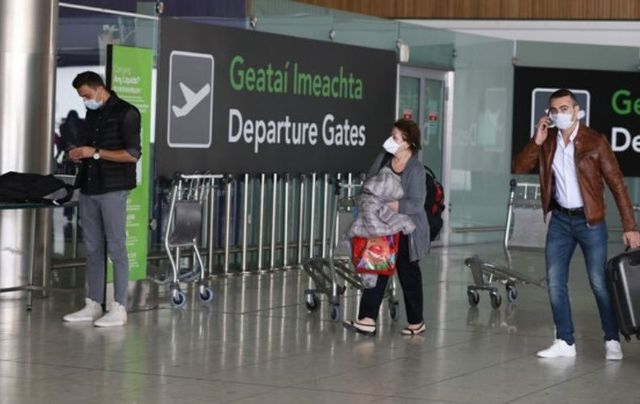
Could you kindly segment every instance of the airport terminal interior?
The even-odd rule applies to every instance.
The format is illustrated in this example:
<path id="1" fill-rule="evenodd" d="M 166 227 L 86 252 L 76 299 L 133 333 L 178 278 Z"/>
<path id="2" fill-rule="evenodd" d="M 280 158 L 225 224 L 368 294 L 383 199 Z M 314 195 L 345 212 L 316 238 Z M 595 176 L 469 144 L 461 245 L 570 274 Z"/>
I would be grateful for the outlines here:
<path id="1" fill-rule="evenodd" d="M 545 243 L 548 221 L 544 219 L 538 174 L 513 174 L 512 157 L 526 145 L 553 91 L 567 86 L 577 95 L 580 125 L 593 126 L 607 138 L 620 165 L 636 222 L 640 219 L 639 123 L 640 7 L 634 0 L 586 0 L 578 7 L 538 0 L 356 1 L 322 0 L 0 0 L 0 141 L 0 174 L 10 171 L 50 174 L 71 185 L 79 174 L 68 153 L 88 118 L 87 108 L 70 83 L 87 69 L 104 77 L 108 87 L 140 110 L 142 158 L 136 163 L 136 188 L 129 193 L 126 213 L 129 266 L 125 325 L 109 327 L 61 319 L 85 305 L 87 251 L 76 189 L 71 200 L 58 205 L 0 201 L 0 403 L 374 403 L 640 403 L 640 337 L 620 338 L 624 359 L 607 361 L 600 319 L 580 246 L 571 259 L 568 283 L 576 349 L 576 357 L 542 358 L 535 355 L 555 341 L 555 329 L 546 282 Z M 387 286 L 374 335 L 357 334 L 343 323 L 356 318 L 366 278 L 356 274 L 347 230 L 358 213 L 359 192 L 366 173 L 398 118 L 415 121 L 421 133 L 420 161 L 443 187 L 442 228 L 421 261 L 425 333 L 405 335 L 408 322 L 402 288 L 396 275 Z M 605 192 L 609 258 L 624 252 L 623 225 L 614 195 Z M 114 308 L 113 274 L 106 275 L 104 309 Z"/>

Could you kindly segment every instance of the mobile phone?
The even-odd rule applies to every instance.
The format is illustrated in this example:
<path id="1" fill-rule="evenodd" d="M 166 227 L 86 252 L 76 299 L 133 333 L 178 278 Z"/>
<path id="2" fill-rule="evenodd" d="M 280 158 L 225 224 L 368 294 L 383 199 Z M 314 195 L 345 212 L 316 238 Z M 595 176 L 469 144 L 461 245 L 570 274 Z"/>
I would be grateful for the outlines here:
<path id="1" fill-rule="evenodd" d="M 551 121 L 549 125 L 546 127 L 550 128 L 554 128 L 555 126 L 554 121 L 551 116 L 551 115 L 547 110 L 546 115 L 550 120 Z"/>

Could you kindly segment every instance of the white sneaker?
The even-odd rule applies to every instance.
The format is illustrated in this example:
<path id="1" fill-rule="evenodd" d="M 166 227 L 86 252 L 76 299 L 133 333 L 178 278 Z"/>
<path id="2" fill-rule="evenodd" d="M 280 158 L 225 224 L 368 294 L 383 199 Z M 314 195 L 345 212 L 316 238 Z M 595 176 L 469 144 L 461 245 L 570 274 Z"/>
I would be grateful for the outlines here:
<path id="1" fill-rule="evenodd" d="M 543 358 L 550 358 L 571 357 L 575 357 L 576 353 L 575 344 L 571 345 L 567 344 L 564 340 L 556 339 L 552 345 L 548 348 L 544 350 L 537 352 L 537 356 Z"/>
<path id="2" fill-rule="evenodd" d="M 88 322 L 93 321 L 99 318 L 102 314 L 102 308 L 100 304 L 88 298 L 85 298 L 85 306 L 81 310 L 68 314 L 63 317 L 63 321 L 68 322 Z"/>
<path id="3" fill-rule="evenodd" d="M 608 360 L 623 360 L 623 355 L 619 341 L 613 340 L 609 340 L 605 342 L 605 349 L 606 353 L 605 358 Z"/>
<path id="4" fill-rule="evenodd" d="M 126 324 L 127 320 L 127 313 L 125 307 L 117 302 L 113 302 L 108 313 L 99 319 L 94 322 L 94 326 L 99 327 L 111 327 L 122 326 Z"/>

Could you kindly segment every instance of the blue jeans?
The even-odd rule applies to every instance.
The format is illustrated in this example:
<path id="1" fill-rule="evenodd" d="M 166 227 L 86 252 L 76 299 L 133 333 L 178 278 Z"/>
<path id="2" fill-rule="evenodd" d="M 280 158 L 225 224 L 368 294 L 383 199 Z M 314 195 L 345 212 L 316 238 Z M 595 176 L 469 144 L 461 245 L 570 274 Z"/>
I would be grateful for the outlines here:
<path id="1" fill-rule="evenodd" d="M 583 214 L 572 216 L 553 209 L 546 240 L 546 250 L 545 254 L 548 284 L 548 290 L 556 331 L 556 338 L 561 339 L 570 344 L 574 343 L 574 333 L 568 289 L 569 264 L 577 244 L 581 247 L 585 260 L 587 272 L 592 290 L 596 299 L 605 340 L 619 340 L 619 332 L 611 301 L 608 287 L 606 281 L 606 271 L 608 233 L 606 222 L 602 222 L 589 227 Z"/>

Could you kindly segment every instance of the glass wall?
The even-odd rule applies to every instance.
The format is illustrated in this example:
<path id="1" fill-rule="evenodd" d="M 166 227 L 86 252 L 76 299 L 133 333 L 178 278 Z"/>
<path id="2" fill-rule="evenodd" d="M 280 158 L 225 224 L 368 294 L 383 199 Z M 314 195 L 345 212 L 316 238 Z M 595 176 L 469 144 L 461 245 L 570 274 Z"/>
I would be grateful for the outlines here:
<path id="1" fill-rule="evenodd" d="M 475 242 L 502 238 L 500 230 L 492 232 L 482 231 L 489 227 L 504 227 L 507 200 L 509 189 L 511 155 L 511 105 L 513 76 L 512 59 L 512 44 L 505 41 L 460 34 L 456 35 L 454 68 L 455 72 L 452 145 L 450 175 L 450 243 Z"/>
<path id="2" fill-rule="evenodd" d="M 580 69 L 637 72 L 639 49 L 635 47 L 623 47 L 569 44 L 554 44 L 534 42 L 527 42 L 519 41 L 517 45 L 517 57 L 519 65 L 528 66 L 539 66 L 555 68 L 567 68 Z M 606 187 L 607 222 L 610 229 L 610 241 L 617 242 L 622 238 L 619 233 L 621 225 L 619 213 L 612 195 Z M 632 203 L 640 205 L 640 177 L 627 177 L 626 181 Z M 636 214 L 636 220 L 640 219 L 640 215 Z"/>
<path id="3" fill-rule="evenodd" d="M 192 15 L 185 17 L 196 21 L 234 25 L 262 31 L 326 41 L 395 50 L 399 41 L 410 46 L 409 67 L 455 71 L 453 96 L 453 123 L 451 133 L 444 133 L 450 145 L 447 172 L 442 174 L 449 192 L 449 243 L 466 243 L 501 240 L 505 219 L 511 161 L 513 82 L 513 63 L 524 66 L 636 71 L 638 63 L 638 48 L 631 48 L 507 41 L 441 30 L 321 8 L 285 0 L 255 0 L 246 2 L 246 17 L 217 15 Z M 84 107 L 69 83 L 77 72 L 90 69 L 104 73 L 107 43 L 153 48 L 157 57 L 158 22 L 153 15 L 156 2 L 137 2 L 135 11 L 147 14 L 139 17 L 92 12 L 61 7 L 58 39 L 58 67 L 56 106 L 56 134 L 59 146 L 58 171 L 70 170 L 64 164 L 62 124 L 68 121 L 71 109 L 77 111 L 79 120 L 83 119 Z M 58 210 L 55 225 L 55 258 L 68 258 L 83 253 L 75 250 L 72 240 L 77 238 L 72 230 L 75 219 L 73 212 Z M 415 80 L 404 78 L 399 83 L 399 95 L 404 103 L 412 104 L 419 95 Z M 633 202 L 640 203 L 640 179 L 627 179 Z M 620 226 L 617 211 L 610 197 L 608 215 L 612 227 Z M 295 205 L 300 181 L 291 181 L 291 204 Z M 251 204 L 256 204 L 256 179 L 251 178 Z M 289 235 L 296 235 L 296 220 L 289 223 Z M 162 239 L 159 232 L 152 234 L 152 242 L 158 245 Z M 248 240 L 255 244 L 257 236 L 254 227 Z M 160 209 L 158 186 L 156 201 L 151 210 Z M 156 210 L 153 217 L 162 222 L 162 211 Z M 522 176 L 518 179 L 537 180 L 536 176 Z"/>
<path id="4" fill-rule="evenodd" d="M 138 17 L 78 9 L 73 5 L 67 6 L 63 3 L 60 7 L 57 41 L 57 57 L 55 115 L 54 128 L 55 144 L 54 148 L 55 164 L 54 171 L 59 174 L 75 174 L 76 166 L 67 160 L 67 150 L 77 143 L 78 133 L 83 126 L 86 110 L 81 99 L 72 86 L 72 81 L 78 73 L 89 70 L 94 71 L 104 76 L 107 56 L 107 46 L 111 44 L 153 49 L 154 55 L 157 55 L 158 43 L 158 22 L 156 17 L 142 14 Z M 84 256 L 81 226 L 78 226 L 77 208 L 53 209 L 53 255 L 52 259 L 54 266 L 62 261 L 69 262 Z M 54 284 L 63 284 L 67 286 L 82 286 L 83 282 L 82 271 L 53 271 L 52 276 Z"/>
<path id="5" fill-rule="evenodd" d="M 449 206 L 450 243 L 466 243 L 501 240 L 505 221 L 510 178 L 512 126 L 513 81 L 514 63 L 520 66 L 628 71 L 637 71 L 639 48 L 531 42 L 523 41 L 516 42 L 428 28 L 410 24 L 378 19 L 286 1 L 255 0 L 251 11 L 259 21 L 255 29 L 329 41 L 331 35 L 336 42 L 394 50 L 399 39 L 410 47 L 410 58 L 408 65 L 433 69 L 451 70 L 455 72 L 454 88 L 453 119 L 448 186 L 450 191 Z M 400 81 L 399 97 L 406 102 L 415 94 L 415 85 L 408 77 Z M 640 179 L 627 178 L 632 202 L 640 204 Z M 619 218 L 613 199 L 608 195 L 608 219 L 612 228 L 619 227 Z M 537 181 L 536 175 L 516 176 L 521 181 Z"/>
<path id="6" fill-rule="evenodd" d="M 510 176 L 510 135 L 511 117 L 510 102 L 512 82 L 512 44 L 509 42 L 427 28 L 395 21 L 372 19 L 347 13 L 298 4 L 289 9 L 288 2 L 276 2 L 280 7 L 271 7 L 273 1 L 254 1 L 253 12 L 259 22 L 255 29 L 330 41 L 329 33 L 334 32 L 332 41 L 395 50 L 399 41 L 410 46 L 409 66 L 443 70 L 455 70 L 453 121 L 451 160 L 447 182 L 450 192 L 450 226 L 454 231 L 450 242 L 468 242 L 501 238 L 500 232 L 486 233 L 467 232 L 469 228 L 495 227 L 503 223 L 505 213 L 504 209 Z M 418 80 L 403 76 L 399 83 L 399 96 L 402 105 L 417 104 L 420 88 Z M 314 23 L 307 26 L 300 23 L 301 19 Z"/>
<path id="7" fill-rule="evenodd" d="M 506 205 L 508 199 L 511 161 L 511 136 L 530 136 L 530 134 L 512 134 L 513 94 L 513 65 L 538 67 L 628 71 L 637 71 L 638 48 L 587 45 L 514 42 L 461 34 L 455 34 L 455 86 L 450 180 L 450 224 L 452 231 L 449 243 L 465 243 L 495 240 L 502 238 L 502 230 L 488 231 L 492 228 L 503 229 L 506 218 Z M 619 214 L 611 196 L 607 193 L 607 217 L 610 228 L 614 229 L 620 226 Z M 631 198 L 634 203 L 640 203 L 639 190 L 640 180 L 636 178 L 627 178 Z M 515 176 L 519 181 L 537 182 L 537 176 L 533 175 Z"/>

